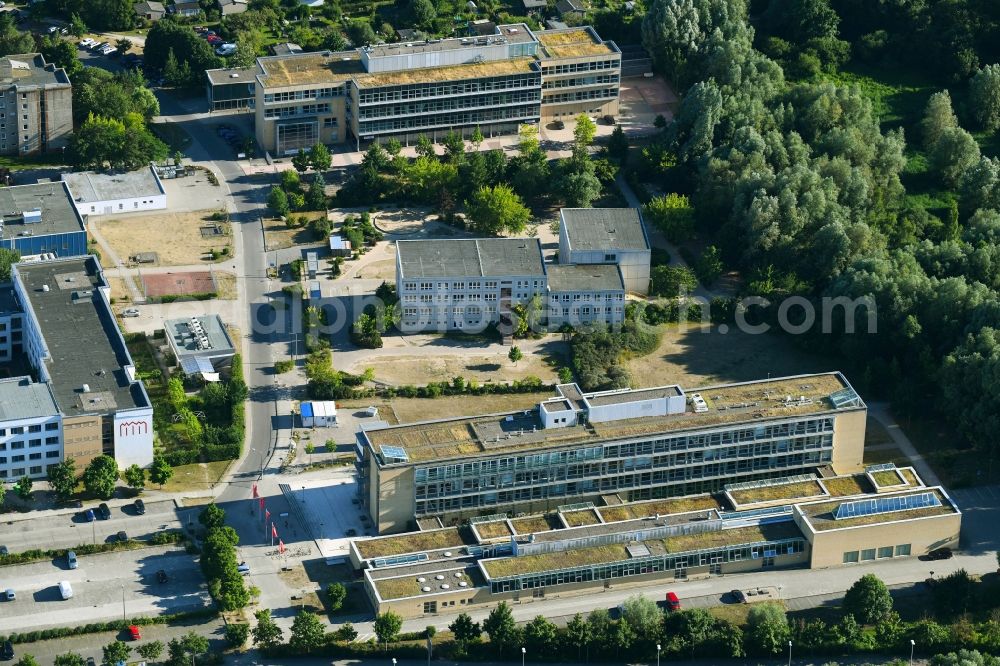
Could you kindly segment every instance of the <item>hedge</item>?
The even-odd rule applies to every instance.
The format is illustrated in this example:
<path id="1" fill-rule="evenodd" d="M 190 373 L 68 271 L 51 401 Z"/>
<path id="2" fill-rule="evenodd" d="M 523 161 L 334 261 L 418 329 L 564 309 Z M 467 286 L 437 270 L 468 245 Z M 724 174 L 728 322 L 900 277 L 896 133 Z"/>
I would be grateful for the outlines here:
<path id="1" fill-rule="evenodd" d="M 125 631 L 131 625 L 144 626 L 162 624 L 171 624 L 188 621 L 192 619 L 217 617 L 218 611 L 212 608 L 205 608 L 197 610 L 173 614 L 159 615 L 148 617 L 137 617 L 127 620 L 118 620 L 94 623 L 72 627 L 59 627 L 22 633 L 15 633 L 5 636 L 0 636 L 0 641 L 8 640 L 13 644 L 37 642 L 37 641 L 111 631 Z"/>

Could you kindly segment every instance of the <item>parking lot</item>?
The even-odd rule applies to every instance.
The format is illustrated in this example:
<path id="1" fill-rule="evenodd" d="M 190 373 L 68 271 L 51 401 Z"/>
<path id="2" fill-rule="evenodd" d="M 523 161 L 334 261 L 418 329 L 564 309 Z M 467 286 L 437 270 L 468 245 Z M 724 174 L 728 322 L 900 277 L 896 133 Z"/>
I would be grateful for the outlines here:
<path id="1" fill-rule="evenodd" d="M 0 633 L 31 630 L 57 626 L 72 626 L 121 618 L 124 613 L 127 617 L 182 612 L 204 607 L 209 601 L 200 570 L 185 551 L 173 545 L 78 557 L 78 569 L 69 570 L 64 557 L 58 560 L 0 567 L 0 589 L 13 588 L 17 596 L 16 601 L 0 603 Z M 68 581 L 72 587 L 73 598 L 62 600 L 58 587 L 60 581 Z M 157 583 L 156 573 L 164 569 L 168 577 L 167 583 Z"/>
<path id="2" fill-rule="evenodd" d="M 119 500 L 108 502 L 111 512 L 111 519 L 103 520 L 98 516 L 94 522 L 88 522 L 81 514 L 82 509 L 69 509 L 38 516 L 9 520 L 4 524 L 0 538 L 0 545 L 5 545 L 12 554 L 35 548 L 50 549 L 69 548 L 84 543 L 101 543 L 109 541 L 120 531 L 125 531 L 129 538 L 146 538 L 157 532 L 169 529 L 180 529 L 182 520 L 187 521 L 189 512 L 191 521 L 196 519 L 196 509 L 178 510 L 173 501 L 147 502 L 145 515 L 138 515 L 132 502 Z M 96 506 L 88 503 L 86 508 L 94 508 L 96 513 Z"/>

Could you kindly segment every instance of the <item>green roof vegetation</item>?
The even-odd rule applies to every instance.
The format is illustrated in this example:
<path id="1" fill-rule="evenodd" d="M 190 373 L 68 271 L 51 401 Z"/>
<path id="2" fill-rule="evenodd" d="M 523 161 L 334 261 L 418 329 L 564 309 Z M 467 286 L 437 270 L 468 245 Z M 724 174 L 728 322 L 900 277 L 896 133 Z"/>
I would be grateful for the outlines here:
<path id="1" fill-rule="evenodd" d="M 871 473 L 872 478 L 879 487 L 888 487 L 892 486 L 903 485 L 907 483 L 904 477 L 896 470 L 884 470 Z"/>
<path id="2" fill-rule="evenodd" d="M 561 514 L 569 527 L 576 527 L 599 524 L 601 521 L 593 509 L 587 509 L 575 511 L 565 512 Z"/>
<path id="3" fill-rule="evenodd" d="M 481 523 L 475 525 L 475 528 L 481 538 L 486 539 L 492 539 L 510 536 L 512 534 L 510 529 L 507 525 L 505 521 L 499 521 L 495 522 Z"/>
<path id="4" fill-rule="evenodd" d="M 825 485 L 831 496 L 839 497 L 852 495 L 865 494 L 871 491 L 868 483 L 864 476 L 859 474 L 850 476 L 830 478 L 822 480 L 823 485 Z"/>
<path id="5" fill-rule="evenodd" d="M 368 559 L 449 548 L 455 548 L 468 544 L 458 528 L 409 533 L 393 536 L 355 541 L 362 558 Z"/>
<path id="6" fill-rule="evenodd" d="M 623 544 L 610 544 L 595 547 L 532 555 L 484 561 L 484 567 L 491 578 L 502 578 L 515 575 L 621 561 L 629 557 Z"/>
<path id="7" fill-rule="evenodd" d="M 790 500 L 825 495 L 823 489 L 816 480 L 805 481 L 764 486 L 756 488 L 732 491 L 728 494 L 739 504 L 750 504 L 759 502 L 781 500 Z"/>
<path id="8" fill-rule="evenodd" d="M 554 514 L 551 518 L 547 516 L 533 516 L 512 520 L 511 522 L 517 534 L 521 535 L 548 531 L 562 527 L 555 520 Z"/>

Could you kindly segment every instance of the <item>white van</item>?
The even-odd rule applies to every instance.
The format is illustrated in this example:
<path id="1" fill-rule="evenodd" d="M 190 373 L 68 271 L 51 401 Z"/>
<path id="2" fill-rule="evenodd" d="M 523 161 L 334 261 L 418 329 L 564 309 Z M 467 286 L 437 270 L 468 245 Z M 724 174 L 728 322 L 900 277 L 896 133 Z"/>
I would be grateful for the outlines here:
<path id="1" fill-rule="evenodd" d="M 68 581 L 61 581 L 59 584 L 59 589 L 62 599 L 65 600 L 72 598 L 73 592 L 71 585 Z"/>
<path id="2" fill-rule="evenodd" d="M 78 564 L 77 557 L 74 551 L 67 551 L 66 557 L 67 559 L 67 565 L 69 569 L 78 569 Z"/>

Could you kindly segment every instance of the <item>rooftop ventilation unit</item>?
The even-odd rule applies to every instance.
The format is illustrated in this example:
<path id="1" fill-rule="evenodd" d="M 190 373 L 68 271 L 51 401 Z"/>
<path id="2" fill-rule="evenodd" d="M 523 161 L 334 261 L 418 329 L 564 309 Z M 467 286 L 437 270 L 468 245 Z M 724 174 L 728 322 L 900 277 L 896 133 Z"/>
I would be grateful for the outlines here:
<path id="1" fill-rule="evenodd" d="M 25 210 L 22 214 L 24 224 L 36 224 L 42 222 L 42 212 L 40 208 L 30 210 L 26 211 Z"/>

